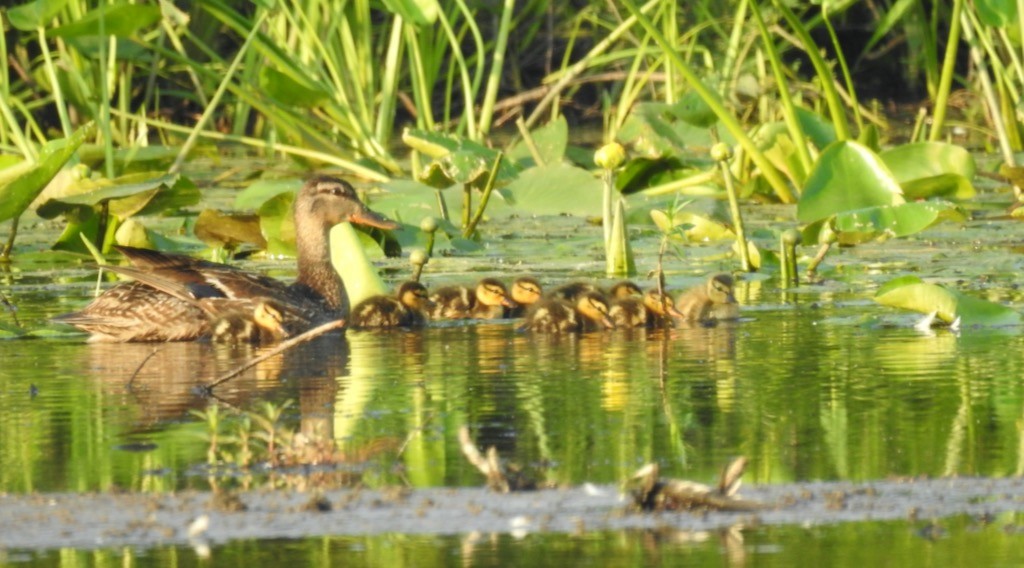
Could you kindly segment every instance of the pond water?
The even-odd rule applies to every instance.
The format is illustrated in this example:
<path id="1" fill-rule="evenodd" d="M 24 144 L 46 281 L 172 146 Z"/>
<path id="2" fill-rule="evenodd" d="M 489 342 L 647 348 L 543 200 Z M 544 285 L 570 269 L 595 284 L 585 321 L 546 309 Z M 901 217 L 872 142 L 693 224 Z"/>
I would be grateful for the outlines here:
<path id="1" fill-rule="evenodd" d="M 249 487 L 360 484 L 370 487 L 479 487 L 484 479 L 462 456 L 456 433 L 465 424 L 480 447 L 496 446 L 501 456 L 524 466 L 543 484 L 621 483 L 643 464 L 657 461 L 665 475 L 713 483 L 723 465 L 739 454 L 750 459 L 744 482 L 762 484 L 819 480 L 866 480 L 900 476 L 1015 476 L 1024 472 L 1023 340 L 1018 329 L 914 330 L 915 316 L 876 305 L 870 298 L 880 283 L 912 272 L 1008 305 L 1019 305 L 1020 256 L 1010 249 L 1012 222 L 993 220 L 962 227 L 941 226 L 917 238 L 871 244 L 829 254 L 819 283 L 783 291 L 769 274 L 744 276 L 737 293 L 746 317 L 737 323 L 649 332 L 618 331 L 550 338 L 517 332 L 514 322 L 437 324 L 421 332 L 349 332 L 346 337 L 326 336 L 264 362 L 205 396 L 196 390 L 259 352 L 200 343 L 153 345 L 86 344 L 79 334 L 0 342 L 0 493 L 167 491 L 223 485 Z M 817 528 L 769 527 L 727 534 L 661 534 L 649 531 L 588 532 L 578 535 L 533 534 L 522 540 L 509 535 L 312 537 L 298 540 L 231 542 L 214 547 L 213 554 L 245 563 L 303 558 L 321 565 L 343 557 L 346 564 L 533 565 L 569 558 L 578 563 L 742 562 L 755 556 L 759 565 L 891 563 L 932 554 L 937 563 L 1020 563 L 1020 537 L 971 519 L 951 519 L 938 541 L 920 533 L 919 523 L 859 523 Z M 477 253 L 432 259 L 424 276 L 429 285 L 530 273 L 549 285 L 580 278 L 601 279 L 600 229 L 574 217 L 493 220 L 487 227 L 489 245 Z M 267 400 L 283 410 L 282 423 L 297 431 L 334 440 L 348 467 L 311 476 L 211 475 L 209 426 L 197 413 L 216 405 L 223 422 L 240 425 L 244 412 L 262 413 Z M 18 306 L 18 319 L 29 329 L 45 327 L 47 318 L 83 306 L 95 285 L 95 271 L 86 265 L 28 255 L 0 274 L 0 290 Z M 0 551 L 0 563 L 52 563 L 68 554 L 100 560 L 129 555 L 140 565 L 192 565 L 201 561 L 189 547 L 159 546 L 143 551 Z M 706 274 L 733 266 L 725 243 L 688 246 L 683 258 L 669 261 L 668 288 L 677 290 L 698 284 Z M 634 239 L 641 273 L 655 267 L 656 234 L 643 230 Z M 764 207 L 753 233 L 765 235 L 772 216 L 792 213 Z M 402 260 L 381 262 L 394 281 L 408 273 Z M 281 270 L 287 263 L 260 262 L 253 268 Z M 220 448 L 237 452 L 237 444 L 225 437 Z"/>

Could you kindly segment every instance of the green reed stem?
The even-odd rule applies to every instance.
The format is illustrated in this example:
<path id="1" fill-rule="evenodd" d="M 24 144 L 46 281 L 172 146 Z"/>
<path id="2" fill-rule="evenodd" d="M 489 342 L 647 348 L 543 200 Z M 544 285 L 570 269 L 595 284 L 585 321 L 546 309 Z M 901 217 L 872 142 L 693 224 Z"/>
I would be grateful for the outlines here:
<path id="1" fill-rule="evenodd" d="M 939 86 L 935 99 L 934 112 L 931 129 L 928 140 L 933 142 L 941 140 L 947 111 L 948 99 L 955 70 L 958 47 L 961 33 L 962 20 L 961 16 L 964 10 L 964 0 L 954 0 L 952 12 L 950 16 L 950 29 L 940 77 Z M 994 110 L 999 107 L 990 107 Z"/>

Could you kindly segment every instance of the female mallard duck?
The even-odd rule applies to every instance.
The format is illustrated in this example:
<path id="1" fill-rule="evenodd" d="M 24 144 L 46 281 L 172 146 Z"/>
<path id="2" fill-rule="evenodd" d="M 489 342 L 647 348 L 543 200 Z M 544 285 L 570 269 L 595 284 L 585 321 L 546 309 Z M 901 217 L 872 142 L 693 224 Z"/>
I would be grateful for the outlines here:
<path id="1" fill-rule="evenodd" d="M 555 298 L 549 298 L 536 303 L 530 310 L 526 317 L 526 322 L 518 329 L 542 333 L 567 333 L 585 331 L 606 328 L 613 328 L 614 324 L 609 317 L 608 313 L 609 309 L 607 301 L 602 294 L 595 292 L 585 292 L 578 297 L 575 304 L 571 304 L 563 300 Z"/>
<path id="2" fill-rule="evenodd" d="M 431 316 L 436 319 L 464 319 L 468 318 L 485 319 L 498 319 L 504 317 L 505 309 L 515 307 L 504 284 L 493 278 L 483 278 L 472 290 L 463 286 L 450 286 L 437 289 L 429 298 L 434 304 Z"/>
<path id="3" fill-rule="evenodd" d="M 210 340 L 216 343 L 235 344 L 247 343 L 256 344 L 266 344 L 280 341 L 290 336 L 283 324 L 283 315 L 280 307 L 271 301 L 257 301 L 251 311 L 239 310 L 222 314 L 212 322 L 210 330 Z"/>
<path id="4" fill-rule="evenodd" d="M 418 282 L 410 281 L 400 285 L 395 296 L 373 296 L 362 301 L 353 307 L 349 319 L 349 325 L 354 328 L 383 328 L 404 327 L 408 328 L 425 326 L 427 319 L 427 315 L 433 306 L 433 302 L 429 299 L 426 287 Z"/>
<path id="5" fill-rule="evenodd" d="M 676 308 L 673 298 L 667 293 L 659 293 L 656 288 L 647 291 L 641 298 L 629 297 L 613 300 L 609 311 L 609 315 L 615 324 L 616 328 L 636 328 L 640 327 L 659 328 L 671 326 L 673 317 L 684 317 Z"/>
<path id="6" fill-rule="evenodd" d="M 337 178 L 318 176 L 306 182 L 296 197 L 293 214 L 296 233 L 298 275 L 295 282 L 289 285 L 266 276 L 250 273 L 235 267 L 184 256 L 128 247 L 114 247 L 128 258 L 133 267 L 107 267 L 130 276 L 135 282 L 121 284 L 106 291 L 81 311 L 55 318 L 91 333 L 90 341 L 164 341 L 191 340 L 208 334 L 211 319 L 195 301 L 224 299 L 251 301 L 270 300 L 280 307 L 286 328 L 297 331 L 321 323 L 345 317 L 349 310 L 343 282 L 330 262 L 329 235 L 331 227 L 342 222 L 352 222 L 385 229 L 395 229 L 398 225 L 369 210 L 359 199 L 351 185 Z"/>
<path id="7" fill-rule="evenodd" d="M 516 304 L 516 307 L 506 310 L 506 317 L 513 318 L 520 318 L 525 316 L 529 307 L 542 299 L 542 286 L 535 278 L 524 276 L 515 279 L 512 283 L 510 289 L 511 300 Z"/>
<path id="8" fill-rule="evenodd" d="M 711 276 L 705 284 L 687 291 L 679 297 L 676 303 L 676 307 L 679 313 L 678 318 L 684 321 L 707 323 L 712 321 L 736 319 L 739 317 L 739 308 L 734 295 L 734 281 L 731 275 L 722 273 Z"/>

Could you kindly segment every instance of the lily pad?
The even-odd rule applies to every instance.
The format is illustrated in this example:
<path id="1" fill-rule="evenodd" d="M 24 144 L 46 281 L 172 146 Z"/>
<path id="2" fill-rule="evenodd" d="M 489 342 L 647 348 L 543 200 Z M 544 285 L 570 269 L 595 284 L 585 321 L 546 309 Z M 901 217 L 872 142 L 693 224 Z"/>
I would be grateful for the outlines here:
<path id="1" fill-rule="evenodd" d="M 886 283 L 875 295 L 875 301 L 883 305 L 916 311 L 925 314 L 936 312 L 937 317 L 947 323 L 952 323 L 959 317 L 962 327 L 975 326 L 999 326 L 1020 325 L 1021 317 L 1019 313 L 1003 305 L 963 294 L 935 284 L 927 283 L 915 276 L 905 276 Z"/>
<path id="2" fill-rule="evenodd" d="M 260 90 L 276 100 L 288 105 L 304 108 L 311 108 L 324 102 L 329 98 L 329 94 L 322 88 L 306 78 L 292 76 L 267 66 L 263 66 L 259 72 L 259 82 Z"/>
<path id="3" fill-rule="evenodd" d="M 972 198 L 975 194 L 975 190 L 971 182 L 976 172 L 976 165 L 973 157 L 964 148 L 950 144 L 937 142 L 921 142 L 902 145 L 883 152 L 880 156 L 900 184 L 907 199 L 926 198 L 936 196 L 947 197 L 960 200 Z"/>
<path id="4" fill-rule="evenodd" d="M 533 130 L 530 134 L 538 152 L 543 158 L 544 162 L 549 164 L 561 161 L 565 158 L 568 146 L 569 128 L 564 115 L 559 115 L 558 117 L 546 124 Z M 525 142 L 521 141 L 508 151 L 508 158 L 526 165 L 535 165 L 530 151 Z"/>
<path id="5" fill-rule="evenodd" d="M 800 221 L 808 223 L 827 218 L 838 213 L 875 207 L 902 204 L 904 200 L 901 188 L 883 161 L 873 152 L 857 142 L 846 140 L 831 144 L 820 156 L 807 179 L 797 207 L 797 216 Z"/>
<path id="6" fill-rule="evenodd" d="M 371 296 L 386 294 L 388 290 L 379 275 L 377 269 L 369 260 L 364 249 L 364 242 L 359 236 L 360 232 L 355 230 L 350 223 L 342 223 L 332 228 L 330 236 L 331 262 L 335 269 L 343 279 L 350 304 L 354 305 Z"/>
<path id="7" fill-rule="evenodd" d="M 238 193 L 235 199 L 234 207 L 241 210 L 257 210 L 266 202 L 284 193 L 294 193 L 301 187 L 301 181 L 295 178 L 287 178 L 283 179 L 261 180 L 250 185 Z"/>
<path id="8" fill-rule="evenodd" d="M 151 172 L 137 174 L 131 174 L 111 180 L 82 180 L 73 190 L 73 194 L 54 197 L 39 207 L 38 214 L 46 218 L 51 218 L 77 207 L 93 207 L 109 201 L 110 212 L 123 219 L 135 215 L 149 215 L 192 205 L 199 202 L 200 193 L 194 184 L 187 178 L 179 174 L 156 175 Z"/>
<path id="9" fill-rule="evenodd" d="M 888 206 L 874 207 L 840 213 L 836 215 L 833 225 L 834 229 L 840 233 L 839 240 L 845 244 L 853 244 L 884 236 L 901 237 L 915 234 L 942 220 L 965 221 L 966 217 L 952 203 L 941 201 L 924 201 Z"/>
<path id="10" fill-rule="evenodd" d="M 517 209 L 529 213 L 542 215 L 570 214 L 584 216 L 601 216 L 602 202 L 602 184 L 591 172 L 562 162 L 525 170 L 507 188 L 512 195 Z"/>
<path id="11" fill-rule="evenodd" d="M 157 5 L 122 4 L 103 7 L 103 31 L 105 36 L 129 37 L 138 31 L 153 25 L 159 21 L 161 16 L 161 8 Z M 100 8 L 95 8 L 73 22 L 60 26 L 47 33 L 53 37 L 74 38 L 100 35 Z"/>
<path id="12" fill-rule="evenodd" d="M 14 27 L 22 31 L 33 32 L 40 27 L 44 27 L 67 5 L 67 0 L 34 0 L 7 10 L 7 18 Z"/>
<path id="13" fill-rule="evenodd" d="M 267 247 L 267 242 L 261 232 L 259 216 L 254 214 L 224 213 L 211 209 L 205 209 L 199 215 L 195 222 L 194 233 L 198 238 L 211 247 L 235 249 L 242 244 L 251 244 L 261 249 Z"/>
<path id="14" fill-rule="evenodd" d="M 0 185 L 0 221 L 4 221 L 21 215 L 25 210 L 68 161 L 83 142 L 95 132 L 95 123 L 91 122 L 76 130 L 69 138 L 50 141 L 43 146 L 37 163 L 24 172 L 13 178 L 7 183 Z M 18 168 L 17 165 L 6 169 Z"/>

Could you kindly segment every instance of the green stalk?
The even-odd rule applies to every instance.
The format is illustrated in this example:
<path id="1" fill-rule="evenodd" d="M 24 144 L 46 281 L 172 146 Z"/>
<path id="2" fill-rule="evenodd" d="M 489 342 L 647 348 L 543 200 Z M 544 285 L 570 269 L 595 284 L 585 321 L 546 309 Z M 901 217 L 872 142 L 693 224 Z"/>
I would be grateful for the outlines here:
<path id="1" fill-rule="evenodd" d="M 175 173 L 180 172 L 185 160 L 195 145 L 204 127 L 212 116 L 218 105 L 220 100 L 234 76 L 235 72 L 269 12 L 263 10 L 225 74 L 218 88 L 215 92 L 209 104 L 191 131 L 175 161 L 169 169 L 169 173 Z"/>
<path id="2" fill-rule="evenodd" d="M 733 177 L 728 165 L 731 154 L 729 146 L 721 142 L 712 147 L 711 154 L 713 159 L 717 161 L 727 192 L 731 215 L 735 231 L 737 247 L 740 255 L 741 269 L 745 272 L 752 272 L 752 265 L 750 261 L 748 244 L 746 239 L 743 221 L 738 202 L 737 193 Z"/>
<path id="3" fill-rule="evenodd" d="M 982 88 L 982 94 L 989 110 L 989 115 L 993 124 L 1004 160 L 1008 166 L 1015 166 L 1015 157 L 1009 140 L 998 100 L 990 78 L 988 67 L 982 50 L 979 46 L 975 31 L 981 31 L 980 21 L 973 20 L 967 11 L 961 11 L 960 16 L 962 20 L 962 35 L 969 48 L 970 57 L 976 68 L 977 76 Z M 936 132 L 940 132 L 939 114 L 941 109 L 944 118 L 945 103 L 940 107 L 937 102 L 933 128 L 929 140 L 933 142 L 936 138 Z M 1014 185 L 1015 196 L 1019 199 L 1021 195 L 1021 188 Z"/>
<path id="4" fill-rule="evenodd" d="M 800 125 L 795 106 L 789 91 L 788 84 L 781 60 L 771 35 L 761 15 L 759 7 L 755 3 L 755 7 L 752 12 L 760 33 L 770 65 L 778 87 L 779 100 L 783 109 L 783 117 L 801 165 L 802 174 L 801 179 L 811 171 L 813 164 L 808 148 L 808 141 Z"/>
<path id="5" fill-rule="evenodd" d="M 473 217 L 464 230 L 463 235 L 466 238 L 470 238 L 473 234 L 477 226 L 484 214 L 490 197 L 494 189 L 499 169 L 504 157 L 503 153 L 499 152 L 488 178 L 479 204 Z"/>
<path id="6" fill-rule="evenodd" d="M 855 87 L 846 59 L 843 54 L 842 47 L 828 16 L 826 5 L 822 6 L 822 20 L 830 36 L 843 77 L 848 92 L 852 101 L 850 106 L 853 111 L 854 118 L 859 133 L 864 131 L 863 119 L 859 110 L 860 106 Z"/>
<path id="7" fill-rule="evenodd" d="M 836 133 L 837 139 L 841 141 L 850 139 L 850 135 L 845 112 L 835 86 L 835 80 L 827 64 L 821 56 L 815 43 L 806 28 L 787 6 L 779 0 L 773 0 L 773 4 L 790 26 L 802 43 L 806 54 L 810 60 L 821 83 L 823 97 L 828 107 Z M 754 4 L 755 13 L 759 11 L 756 0 L 751 0 Z"/>
<path id="8" fill-rule="evenodd" d="M 395 120 L 397 94 L 399 89 L 398 85 L 402 68 L 402 32 L 403 26 L 401 18 L 396 16 L 392 23 L 382 76 L 382 82 L 380 90 L 380 105 L 377 112 L 377 120 L 374 132 L 374 138 L 387 146 Z"/>
<path id="9" fill-rule="evenodd" d="M 451 53 L 454 58 L 463 89 L 464 105 L 464 115 L 470 139 L 479 141 L 479 132 L 477 128 L 475 114 L 473 108 L 475 100 L 475 91 L 472 86 L 468 72 L 468 68 L 457 38 L 450 24 L 443 13 L 439 15 L 438 20 L 448 39 L 451 49 Z"/>
<path id="10" fill-rule="evenodd" d="M 481 136 L 488 136 L 493 118 L 493 111 L 504 66 L 505 56 L 511 24 L 512 14 L 515 4 L 515 0 L 505 0 L 496 40 L 491 58 L 491 64 L 480 113 L 480 132 Z"/>
<path id="11" fill-rule="evenodd" d="M 534 161 L 537 166 L 544 166 L 546 163 L 528 129 L 527 129 L 522 117 L 518 117 L 515 123 L 524 142 Z"/>
<path id="12" fill-rule="evenodd" d="M 964 11 L 964 0 L 954 0 L 952 12 L 950 18 L 950 27 L 940 80 L 939 87 L 935 101 L 935 110 L 932 127 L 928 139 L 933 142 L 941 140 L 946 114 L 949 94 L 955 69 L 957 52 L 959 43 L 962 23 L 961 17 Z M 994 112 L 997 107 L 990 107 Z"/>
<path id="13" fill-rule="evenodd" d="M 99 48 L 100 104 L 98 111 L 99 117 L 99 127 L 104 139 L 105 175 L 109 180 L 115 177 L 113 153 L 113 142 L 110 121 L 110 103 L 109 80 L 112 74 L 116 73 L 116 67 L 107 63 L 107 49 L 108 43 L 112 38 L 107 38 L 105 31 L 105 10 L 106 2 L 100 2 L 99 8 Z M 116 60 L 109 62 L 116 65 Z"/>
<path id="14" fill-rule="evenodd" d="M 45 29 L 42 27 L 37 27 L 37 33 L 40 47 L 45 63 L 44 67 L 48 78 L 52 86 L 56 108 L 61 124 L 64 137 L 70 137 L 73 131 L 67 109 L 67 107 L 57 75 L 52 56 L 47 43 Z"/>
<path id="15" fill-rule="evenodd" d="M 634 0 L 622 0 L 635 18 L 655 40 L 664 51 L 669 59 L 678 69 L 691 88 L 700 96 L 756 164 L 767 182 L 773 189 L 780 200 L 786 203 L 795 203 L 795 197 L 778 171 L 747 134 L 739 122 L 724 106 L 719 99 L 689 68 L 673 46 L 668 43 L 646 15 L 637 8 Z"/>

